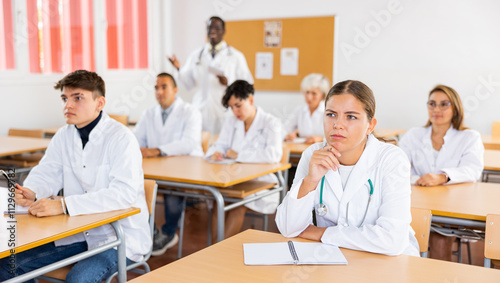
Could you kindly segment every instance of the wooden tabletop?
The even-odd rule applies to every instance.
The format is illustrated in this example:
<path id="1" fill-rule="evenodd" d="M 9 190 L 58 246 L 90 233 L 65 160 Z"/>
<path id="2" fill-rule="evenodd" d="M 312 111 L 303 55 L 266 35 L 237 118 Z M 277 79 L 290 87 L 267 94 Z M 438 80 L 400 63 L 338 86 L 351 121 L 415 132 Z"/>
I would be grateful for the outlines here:
<path id="1" fill-rule="evenodd" d="M 239 234 L 132 280 L 133 283 L 148 282 L 236 282 L 311 282 L 315 283 L 330 282 L 438 282 L 498 282 L 500 277 L 500 270 L 450 262 L 404 255 L 396 256 L 388 256 L 345 249 L 340 249 L 348 261 L 348 265 L 285 265 L 263 266 L 245 266 L 243 258 L 243 243 L 259 243 L 284 242 L 290 240 L 279 234 L 254 230 L 247 230 Z M 293 241 L 308 241 L 297 238 Z"/>
<path id="2" fill-rule="evenodd" d="M 30 138 L 25 137 L 5 136 L 0 136 L 0 157 L 5 156 L 19 154 L 27 152 L 43 151 L 47 148 L 50 142 L 50 139 Z"/>
<path id="3" fill-rule="evenodd" d="M 500 137 L 493 137 L 490 135 L 482 135 L 482 141 L 485 148 L 486 149 L 496 150 L 500 150 Z"/>
<path id="4" fill-rule="evenodd" d="M 126 209 L 102 213 L 76 216 L 62 215 L 38 218 L 34 216 L 26 214 L 22 215 L 16 214 L 15 219 L 17 220 L 16 253 L 24 251 L 50 242 L 88 230 L 141 212 L 139 208 L 129 208 Z M 0 246 L 0 259 L 10 255 L 9 247 Z M 13 223 L 7 223 L 8 226 Z"/>
<path id="5" fill-rule="evenodd" d="M 45 136 L 51 136 L 55 135 L 58 130 L 62 127 L 64 126 L 55 126 L 53 127 L 42 128 L 43 131 Z"/>
<path id="6" fill-rule="evenodd" d="M 290 154 L 294 154 L 295 155 L 299 154 L 299 155 L 303 153 L 311 144 L 302 143 L 284 142 L 283 145 L 290 150 Z"/>
<path id="7" fill-rule="evenodd" d="M 500 207 L 499 203 L 500 197 L 500 184 L 496 183 L 467 183 L 451 185 L 445 185 L 430 187 L 412 186 L 412 192 L 411 199 L 412 207 L 430 209 L 434 215 L 446 216 L 473 220 L 486 221 L 486 214 L 500 214 Z"/>
<path id="8" fill-rule="evenodd" d="M 186 156 L 173 156 L 171 157 L 165 157 L 147 158 L 143 159 L 143 163 L 144 177 L 150 179 L 205 185 L 220 187 L 226 187 L 247 181 L 265 175 L 288 169 L 291 165 L 287 163 L 262 164 L 250 163 L 218 164 L 210 163 L 202 157 Z"/>
<path id="9" fill-rule="evenodd" d="M 484 170 L 500 171 L 500 150 L 496 150 L 486 149 L 484 155 Z"/>
<path id="10" fill-rule="evenodd" d="M 383 138 L 392 138 L 397 137 L 402 134 L 406 132 L 406 129 L 398 129 L 380 128 L 375 128 L 375 129 L 373 132 L 373 133 L 376 137 Z"/>

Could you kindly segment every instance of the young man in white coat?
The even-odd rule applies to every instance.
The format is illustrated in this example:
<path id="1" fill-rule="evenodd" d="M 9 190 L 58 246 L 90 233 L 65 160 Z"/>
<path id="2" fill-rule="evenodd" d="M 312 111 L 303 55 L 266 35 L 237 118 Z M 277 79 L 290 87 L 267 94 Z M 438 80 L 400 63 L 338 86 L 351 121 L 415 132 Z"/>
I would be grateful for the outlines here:
<path id="1" fill-rule="evenodd" d="M 17 184 L 16 201 L 18 205 L 29 206 L 29 213 L 38 217 L 66 214 L 73 216 L 105 212 L 133 207 L 141 208 L 141 213 L 119 220 L 126 236 L 126 252 L 127 262 L 141 260 L 151 247 L 151 236 L 149 232 L 147 205 L 145 199 L 142 160 L 137 141 L 129 130 L 102 111 L 105 104 L 105 82 L 95 73 L 82 70 L 78 70 L 67 75 L 56 84 L 55 89 L 61 90 L 63 112 L 67 125 L 59 129 L 51 141 L 39 165 L 33 168 L 24 183 L 24 188 Z M 110 242 L 115 239 L 115 232 L 108 224 L 34 248 L 16 255 L 16 268 L 11 275 L 4 261 L 0 261 L 0 282 L 12 275 L 16 276 Z M 117 253 L 115 249 L 110 249 L 87 259 L 80 261 L 71 269 L 66 278 L 66 282 L 101 282 L 117 270 Z M 54 196 L 64 187 L 63 197 Z"/>
<path id="2" fill-rule="evenodd" d="M 177 59 L 174 55 L 169 59 L 179 72 L 179 79 L 184 86 L 189 90 L 198 87 L 193 99 L 193 105 L 201 111 L 203 120 L 203 130 L 211 132 L 213 134 L 218 134 L 221 128 L 224 117 L 225 109 L 220 102 L 227 86 L 238 80 L 244 80 L 253 85 L 253 78 L 249 69 L 244 55 L 233 47 L 228 45 L 223 39 L 225 32 L 225 23 L 220 17 L 211 17 L 208 22 L 207 29 L 207 36 L 209 40 L 205 45 L 197 49 L 191 53 L 186 62 L 182 67 Z"/>
<path id="3" fill-rule="evenodd" d="M 160 156 L 191 155 L 194 156 L 203 156 L 203 151 L 201 145 L 201 114 L 197 109 L 177 96 L 177 87 L 175 79 L 169 73 L 160 73 L 157 77 L 155 88 L 155 93 L 158 104 L 146 110 L 134 129 L 134 133 L 140 145 L 142 154 L 144 158 Z M 155 234 L 153 244 L 153 251 L 152 255 L 157 256 L 164 254 L 168 248 L 170 248 L 177 244 L 179 238 L 176 233 L 182 210 L 182 197 L 176 196 L 164 195 L 165 201 L 165 214 L 166 224 L 162 226 L 161 232 L 155 228 Z"/>

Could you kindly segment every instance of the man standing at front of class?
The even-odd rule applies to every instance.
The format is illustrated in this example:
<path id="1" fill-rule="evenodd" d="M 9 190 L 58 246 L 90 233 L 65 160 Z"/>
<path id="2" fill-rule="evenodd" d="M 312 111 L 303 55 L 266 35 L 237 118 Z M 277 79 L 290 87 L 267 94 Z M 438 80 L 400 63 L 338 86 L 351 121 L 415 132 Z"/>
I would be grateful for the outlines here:
<path id="1" fill-rule="evenodd" d="M 220 131 L 224 117 L 225 109 L 222 105 L 221 100 L 227 86 L 237 80 L 244 80 L 253 85 L 253 78 L 246 61 L 244 55 L 233 47 L 228 45 L 223 39 L 225 32 L 225 23 L 220 17 L 211 17 L 208 22 L 207 27 L 207 34 L 209 42 L 192 52 L 188 58 L 186 64 L 181 67 L 179 62 L 174 54 L 169 60 L 179 71 L 179 79 L 188 90 L 197 87 L 197 90 L 193 98 L 192 104 L 201 111 L 203 122 L 203 131 L 207 131 L 217 135 Z"/>

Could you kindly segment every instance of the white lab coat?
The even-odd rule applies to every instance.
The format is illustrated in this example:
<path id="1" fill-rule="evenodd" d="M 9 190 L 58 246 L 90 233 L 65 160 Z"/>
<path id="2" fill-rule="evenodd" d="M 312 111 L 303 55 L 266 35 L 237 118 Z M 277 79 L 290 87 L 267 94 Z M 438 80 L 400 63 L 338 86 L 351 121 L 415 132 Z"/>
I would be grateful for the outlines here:
<path id="1" fill-rule="evenodd" d="M 317 227 L 328 227 L 321 238 L 321 242 L 346 248 L 390 255 L 396 255 L 403 254 L 419 256 L 419 248 L 411 226 L 410 196 L 411 192 L 410 179 L 410 165 L 404 152 L 395 146 L 378 141 L 374 136 L 370 135 L 365 149 L 357 163 L 352 170 L 345 188 L 342 187 L 341 178 L 338 171 L 329 170 L 325 176 L 323 196 L 323 202 L 327 207 L 327 214 L 323 216 L 316 215 Z M 277 210 L 276 219 L 277 227 L 285 237 L 296 237 L 312 223 L 312 211 L 320 202 L 321 180 L 316 189 L 300 199 L 297 199 L 298 192 L 304 178 L 308 174 L 309 164 L 313 152 L 325 146 L 323 141 L 312 145 L 303 153 L 298 166 L 292 187 Z M 371 201 L 364 222 L 363 218 L 368 202 L 370 190 L 369 179 L 373 182 L 374 189 Z"/>
<path id="2" fill-rule="evenodd" d="M 324 136 L 323 122 L 325 107 L 324 101 L 322 100 L 311 116 L 308 105 L 304 105 L 298 108 L 290 115 L 285 123 L 284 128 L 284 136 L 298 129 L 299 136 L 307 138 L 313 136 Z"/>
<path id="3" fill-rule="evenodd" d="M 407 154 L 412 166 L 412 176 L 421 176 L 430 173 L 441 174 L 446 173 L 450 179 L 449 184 L 467 182 L 476 182 L 481 176 L 484 165 L 484 148 L 480 134 L 476 131 L 470 129 L 459 131 L 451 127 L 446 133 L 444 137 L 444 143 L 436 158 L 434 158 L 431 138 L 432 126 L 412 128 L 399 140 L 399 145 Z"/>
<path id="4" fill-rule="evenodd" d="M 197 109 L 188 103 L 185 102 L 178 96 L 175 101 L 170 107 L 174 107 L 163 125 L 161 113 L 162 109 L 160 105 L 153 106 L 145 111 L 134 129 L 134 133 L 141 147 L 155 148 L 159 148 L 163 155 L 173 156 L 182 155 L 203 156 L 203 151 L 201 145 L 201 114 Z"/>
<path id="5" fill-rule="evenodd" d="M 259 107 L 257 107 L 257 113 L 247 133 L 245 133 L 244 122 L 239 120 L 233 115 L 227 117 L 217 140 L 207 151 L 206 156 L 208 158 L 216 152 L 225 153 L 229 148 L 239 153 L 236 162 L 247 163 L 275 163 L 279 162 L 282 156 L 281 127 L 281 122 L 273 116 L 265 112 Z M 266 214 L 270 214 L 274 213 L 279 203 L 279 194 L 272 195 L 249 203 L 245 206 L 255 211 Z M 256 179 L 258 180 L 278 183 L 277 177 L 273 174 L 269 174 Z"/>
<path id="6" fill-rule="evenodd" d="M 45 198 L 57 194 L 60 189 L 64 188 L 64 195 L 69 215 L 73 216 L 105 212 L 133 207 L 141 208 L 141 213 L 119 220 L 126 237 L 126 257 L 134 261 L 140 261 L 149 250 L 152 244 L 148 221 L 148 211 L 145 199 L 144 184 L 144 177 L 142 167 L 142 158 L 138 143 L 130 130 L 104 113 L 102 117 L 90 134 L 89 140 L 84 149 L 78 132 L 74 125 L 67 125 L 58 130 L 52 139 L 39 165 L 33 168 L 24 182 L 24 186 L 36 192 L 38 198 Z M 81 241 L 86 241 L 90 250 L 116 239 L 114 229 L 108 224 L 84 232 L 55 241 L 56 246 L 65 245 Z"/>
<path id="7" fill-rule="evenodd" d="M 195 87 L 199 88 L 194 95 L 192 103 L 195 107 L 201 111 L 203 122 L 203 131 L 208 131 L 214 134 L 219 133 L 224 119 L 224 114 L 226 110 L 222 105 L 221 100 L 227 86 L 220 84 L 219 80 L 215 74 L 209 71 L 209 67 L 215 69 L 222 71 L 228 82 L 228 86 L 237 80 L 245 80 L 253 85 L 253 78 L 243 54 L 232 46 L 228 46 L 226 42 L 221 42 L 222 46 L 219 52 L 212 59 L 211 52 L 211 45 L 208 43 L 192 52 L 188 58 L 186 63 L 180 68 L 179 75 L 179 81 L 189 90 Z"/>

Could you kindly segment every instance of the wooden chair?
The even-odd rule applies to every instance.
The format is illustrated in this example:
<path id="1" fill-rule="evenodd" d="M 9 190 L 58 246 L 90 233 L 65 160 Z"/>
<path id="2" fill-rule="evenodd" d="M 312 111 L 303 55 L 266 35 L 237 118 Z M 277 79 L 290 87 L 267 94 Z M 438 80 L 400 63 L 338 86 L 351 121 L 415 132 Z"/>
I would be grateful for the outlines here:
<path id="1" fill-rule="evenodd" d="M 484 250 L 484 255 L 485 257 L 484 262 L 484 266 L 489 268 L 493 266 L 492 265 L 496 266 L 500 266 L 500 215 L 488 214 L 486 220 L 486 226 Z"/>
<path id="2" fill-rule="evenodd" d="M 108 114 L 109 117 L 116 120 L 117 121 L 121 123 L 126 126 L 128 126 L 128 116 L 126 115 L 120 115 Z"/>
<path id="3" fill-rule="evenodd" d="M 210 132 L 206 131 L 202 131 L 201 138 L 203 140 L 201 140 L 203 152 L 206 153 L 209 147 L 210 138 L 211 136 Z"/>
<path id="4" fill-rule="evenodd" d="M 23 168 L 33 167 L 37 165 L 43 156 L 44 154 L 40 152 L 33 153 L 27 153 L 9 156 L 0 158 L 0 166 L 8 167 Z M 44 133 L 42 129 L 36 130 L 15 129 L 11 128 L 8 133 L 9 136 L 25 137 L 36 138 L 43 138 Z"/>
<path id="5" fill-rule="evenodd" d="M 157 191 L 157 185 L 155 181 L 146 179 L 144 181 L 145 196 L 147 204 L 149 215 L 149 227 L 152 240 L 153 239 L 154 231 L 154 226 L 155 210 Z M 73 265 L 69 265 L 45 274 L 36 279 L 42 279 L 46 281 L 53 282 L 65 282 L 66 276 L 71 269 Z M 143 274 L 150 272 L 150 268 L 147 262 L 151 255 L 152 249 L 152 245 L 149 251 L 145 256 L 143 260 L 138 262 L 133 262 L 125 268 L 129 271 L 136 273 Z M 107 283 L 111 282 L 112 279 L 117 276 L 118 272 L 114 272 L 105 282 Z M 138 269 L 141 265 L 144 269 Z"/>
<path id="6" fill-rule="evenodd" d="M 421 256 L 427 258 L 429 239 L 431 220 L 431 211 L 427 209 L 413 208 L 412 206 L 411 211 L 412 221 L 411 226 L 415 232 L 415 236 L 418 242 Z"/>
<path id="7" fill-rule="evenodd" d="M 500 121 L 494 121 L 492 125 L 492 137 L 500 137 Z"/>

